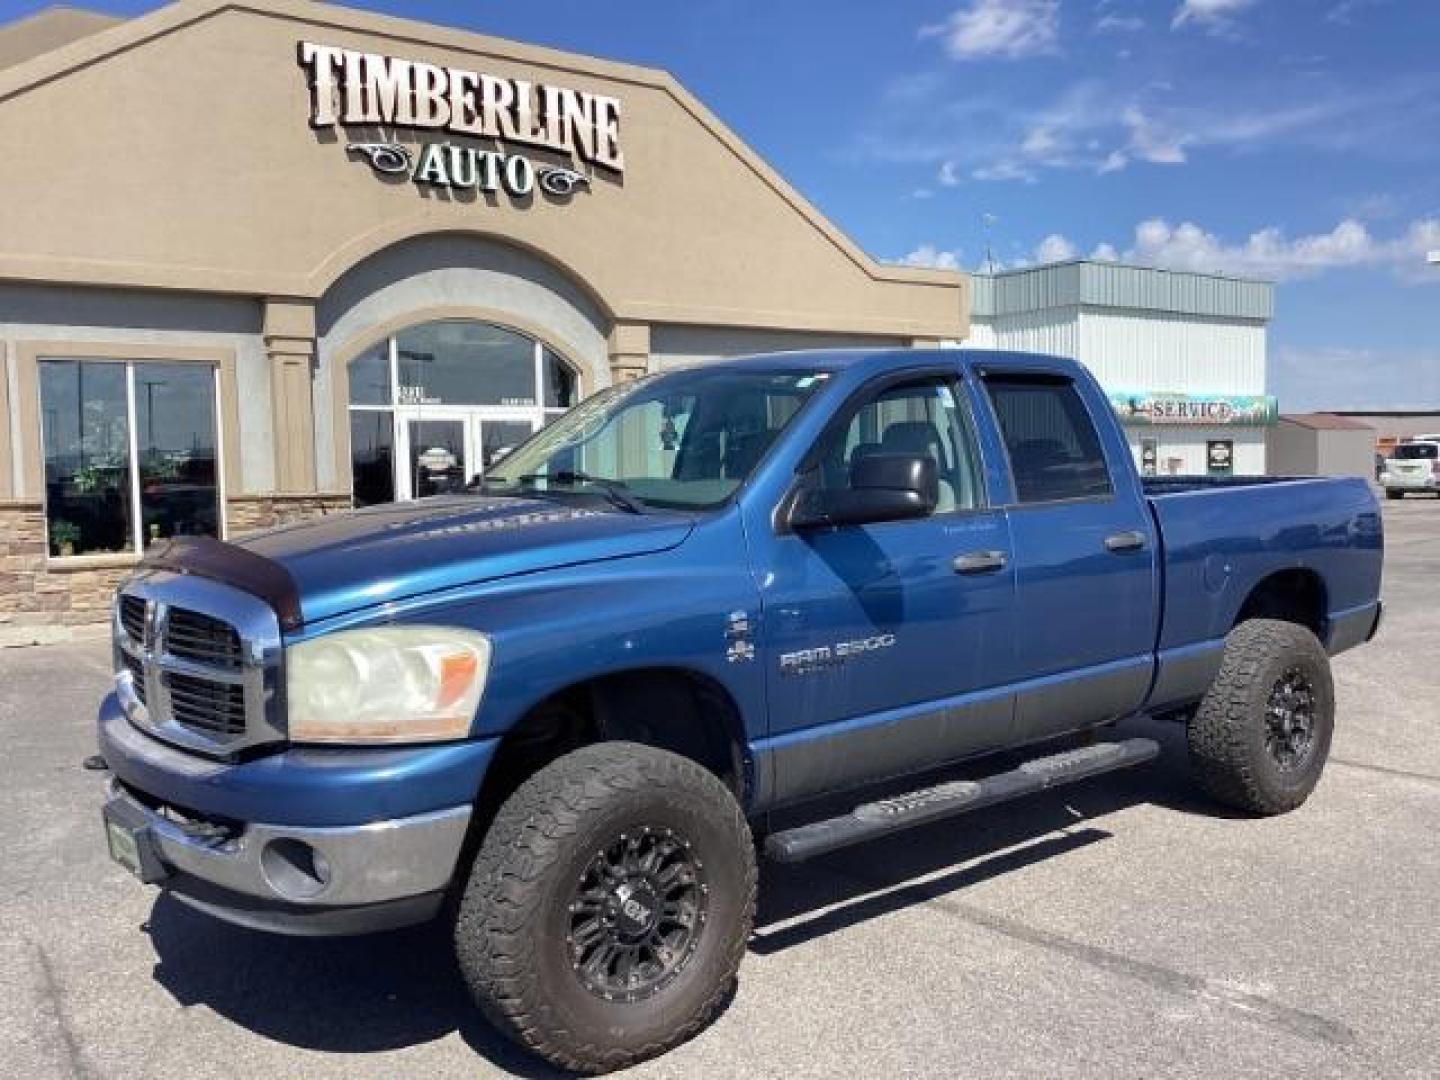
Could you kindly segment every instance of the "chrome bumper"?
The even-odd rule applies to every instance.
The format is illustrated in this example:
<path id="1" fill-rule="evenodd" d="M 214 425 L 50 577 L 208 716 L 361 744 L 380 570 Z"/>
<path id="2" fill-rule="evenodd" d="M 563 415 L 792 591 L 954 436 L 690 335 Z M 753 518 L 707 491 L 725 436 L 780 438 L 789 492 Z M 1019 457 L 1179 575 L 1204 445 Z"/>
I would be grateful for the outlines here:
<path id="1" fill-rule="evenodd" d="M 436 901 L 454 876 L 472 810 L 466 805 L 416 816 L 347 827 L 304 827 L 247 823 L 237 835 L 217 839 L 197 835 L 138 800 L 113 778 L 108 786 L 105 818 L 140 823 L 167 875 L 159 883 L 185 901 L 188 884 L 203 883 L 206 900 L 194 904 L 226 919 L 226 907 L 234 907 L 233 921 L 276 930 L 301 933 L 354 932 L 344 928 L 355 921 L 340 917 L 332 920 L 338 929 L 326 931 L 321 916 L 324 912 L 390 904 L 400 911 L 414 911 L 416 898 L 434 896 Z M 227 905 L 214 896 L 234 893 L 239 903 Z M 275 909 L 278 919 L 259 917 L 269 905 Z M 312 927 L 301 931 L 283 925 L 287 920 Z"/>

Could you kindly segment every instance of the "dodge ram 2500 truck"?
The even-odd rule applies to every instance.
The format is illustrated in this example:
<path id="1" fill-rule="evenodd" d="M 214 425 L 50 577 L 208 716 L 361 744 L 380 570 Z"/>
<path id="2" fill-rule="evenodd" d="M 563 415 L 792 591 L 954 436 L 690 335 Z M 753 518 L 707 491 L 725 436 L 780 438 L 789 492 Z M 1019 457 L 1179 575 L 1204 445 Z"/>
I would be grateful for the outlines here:
<path id="1" fill-rule="evenodd" d="M 1078 364 L 1014 352 L 911 351 L 790 352 L 644 377 L 595 395 L 503 459 L 467 492 L 340 514 L 235 541 L 178 540 L 156 545 L 119 591 L 114 611 L 116 686 L 98 710 L 99 749 L 110 774 L 103 818 L 112 855 L 138 876 L 216 918 L 289 934 L 358 933 L 446 916 L 465 980 L 490 1021 L 555 1064 L 597 1072 L 661 1052 L 697 1032 L 720 1009 L 748 944 L 760 853 L 789 862 L 1151 759 L 1154 741 L 1093 737 L 1113 721 L 1141 715 L 1186 722 L 1194 775 L 1214 799 L 1257 815 L 1298 807 L 1317 783 L 1331 743 L 1335 704 L 1327 656 L 1369 640 L 1381 617 L 1382 520 L 1367 483 L 1348 479 L 1140 478 L 1106 396 Z M 936 766 L 1004 751 L 1005 767 L 935 783 Z M 832 818 L 804 808 L 883 782 L 888 791 Z M 777 807 L 797 823 L 770 828 Z"/>

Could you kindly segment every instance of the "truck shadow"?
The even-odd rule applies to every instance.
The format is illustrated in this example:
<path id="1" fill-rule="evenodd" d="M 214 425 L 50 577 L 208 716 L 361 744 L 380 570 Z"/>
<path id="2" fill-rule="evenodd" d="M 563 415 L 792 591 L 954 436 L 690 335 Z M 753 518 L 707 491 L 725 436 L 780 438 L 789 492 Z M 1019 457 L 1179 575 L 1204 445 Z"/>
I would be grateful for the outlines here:
<path id="1" fill-rule="evenodd" d="M 1203 796 L 1190 779 L 1183 725 L 1150 721 L 1122 723 L 1114 737 L 1149 737 L 1161 743 L 1161 754 L 1154 762 L 862 844 L 795 866 L 764 863 L 752 951 L 766 956 L 913 905 L 928 902 L 1111 838 L 1113 834 L 1093 822 L 1133 805 L 1155 805 L 1183 813 L 1217 817 L 1241 817 Z M 971 778 L 1009 766 L 1001 758 L 940 771 L 924 782 Z M 875 798 L 918 785 L 914 779 L 894 789 L 875 789 Z M 776 819 L 771 827 L 781 828 L 790 823 Z"/>
<path id="2" fill-rule="evenodd" d="M 145 926 L 158 958 L 152 975 L 182 1006 L 201 1005 L 266 1038 L 300 1048 L 337 1053 L 362 1054 L 422 1045 L 456 1033 L 470 1049 L 508 1073 L 529 1077 L 560 1076 L 492 1030 L 473 1007 L 452 958 L 446 931 L 438 925 L 350 939 L 283 938 L 222 924 L 162 895 Z M 1136 804 L 1157 804 L 1185 812 L 1216 813 L 1214 806 L 1192 792 L 1185 774 L 1183 729 L 1147 724 L 1125 732 L 1161 739 L 1163 753 L 1156 763 L 969 816 L 962 823 L 945 822 L 839 852 L 797 868 L 763 863 L 759 913 L 751 950 L 764 955 L 801 945 L 886 913 L 942 896 L 1108 839 L 1111 833 L 1089 821 Z M 945 777 L 966 775 L 965 770 L 950 770 Z"/>

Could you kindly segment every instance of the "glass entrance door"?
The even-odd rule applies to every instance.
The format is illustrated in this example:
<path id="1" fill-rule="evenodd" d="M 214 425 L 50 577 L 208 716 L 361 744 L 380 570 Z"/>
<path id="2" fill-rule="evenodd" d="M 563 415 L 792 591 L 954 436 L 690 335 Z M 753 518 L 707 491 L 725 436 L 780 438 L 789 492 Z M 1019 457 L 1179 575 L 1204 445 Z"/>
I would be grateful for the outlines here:
<path id="1" fill-rule="evenodd" d="M 471 475 L 467 425 L 464 419 L 426 419 L 408 419 L 405 424 L 406 445 L 403 459 L 407 464 L 403 487 L 408 487 L 408 491 L 402 491 L 401 498 L 419 498 L 461 490 Z"/>
<path id="2" fill-rule="evenodd" d="M 428 407 L 398 409 L 400 444 L 396 455 L 403 467 L 397 481 L 396 497 L 400 499 L 421 498 L 459 490 L 530 437 L 539 426 L 531 415 L 486 409 L 439 409 Z"/>
<path id="3" fill-rule="evenodd" d="M 530 437 L 536 429 L 534 421 L 528 418 L 518 419 L 498 419 L 480 418 L 481 470 L 488 470 Z"/>

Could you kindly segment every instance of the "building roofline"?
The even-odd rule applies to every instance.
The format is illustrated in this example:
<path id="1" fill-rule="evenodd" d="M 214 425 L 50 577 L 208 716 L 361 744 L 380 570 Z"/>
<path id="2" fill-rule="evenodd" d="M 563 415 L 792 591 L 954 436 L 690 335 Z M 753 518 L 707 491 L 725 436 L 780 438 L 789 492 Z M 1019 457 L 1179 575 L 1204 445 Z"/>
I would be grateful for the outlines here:
<path id="1" fill-rule="evenodd" d="M 82 40 L 125 21 L 123 17 L 68 4 L 55 4 L 0 25 L 0 72 L 7 71 L 77 41 Z"/>
<path id="2" fill-rule="evenodd" d="M 733 155 L 868 277 L 876 281 L 964 289 L 968 275 L 960 271 L 894 266 L 880 262 L 856 244 L 667 71 L 493 37 L 469 31 L 329 4 L 288 0 L 176 0 L 153 11 L 38 55 L 0 72 L 0 108 L 13 97 L 230 10 L 383 37 L 402 44 L 441 47 L 480 57 L 490 57 L 655 89 L 669 95 L 675 103 L 730 150 Z"/>
<path id="3" fill-rule="evenodd" d="M 1342 409 L 1328 409 L 1323 411 L 1333 415 L 1345 417 L 1368 416 L 1411 417 L 1434 416 L 1440 419 L 1440 404 L 1430 408 L 1402 408 Z"/>
<path id="4" fill-rule="evenodd" d="M 973 271 L 974 277 L 998 278 L 1051 270 L 1056 268 L 1083 265 L 1126 269 L 1163 274 L 1183 275 L 1249 284 L 1274 286 L 1275 280 L 1265 278 L 1249 277 L 1221 272 L 1154 266 L 1131 261 L 1099 259 L 1087 257 L 1078 257 L 1031 266 L 1009 269 L 988 273 L 978 269 Z"/>

